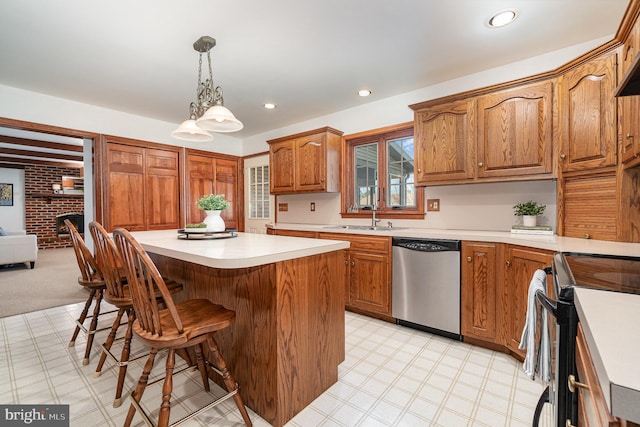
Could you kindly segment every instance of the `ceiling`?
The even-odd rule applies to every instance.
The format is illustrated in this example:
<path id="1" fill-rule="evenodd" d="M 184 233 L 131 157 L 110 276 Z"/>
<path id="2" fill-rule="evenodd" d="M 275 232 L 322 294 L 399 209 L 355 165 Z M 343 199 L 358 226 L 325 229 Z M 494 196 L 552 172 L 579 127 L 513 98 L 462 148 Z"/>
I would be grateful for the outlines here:
<path id="1" fill-rule="evenodd" d="M 305 1 L 295 0 L 254 0 L 150 0 L 95 2 L 79 0 L 34 1 L 3 0 L 0 6 L 0 84 L 178 124 L 188 117 L 188 105 L 195 97 L 198 55 L 191 45 L 202 35 L 214 36 L 218 45 L 211 50 L 215 83 L 223 88 L 225 103 L 246 126 L 235 136 L 246 137 L 366 103 L 614 34 L 626 9 L 628 0 L 344 0 Z M 501 29 L 489 29 L 486 23 L 493 13 L 509 8 L 517 10 L 517 21 Z M 356 96 L 358 89 L 371 89 L 372 95 L 366 99 Z M 278 105 L 273 111 L 262 108 L 265 101 Z"/>

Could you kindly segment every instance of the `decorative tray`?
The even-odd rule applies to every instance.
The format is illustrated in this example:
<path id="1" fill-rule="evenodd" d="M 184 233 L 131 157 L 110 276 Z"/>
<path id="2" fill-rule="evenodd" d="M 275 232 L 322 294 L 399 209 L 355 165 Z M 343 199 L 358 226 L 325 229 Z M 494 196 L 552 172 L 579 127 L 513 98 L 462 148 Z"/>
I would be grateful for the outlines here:
<path id="1" fill-rule="evenodd" d="M 178 230 L 178 239 L 204 240 L 205 239 L 224 239 L 237 237 L 237 228 L 229 228 L 219 232 L 208 232 L 201 229 L 194 228 L 190 229 L 185 228 Z"/>

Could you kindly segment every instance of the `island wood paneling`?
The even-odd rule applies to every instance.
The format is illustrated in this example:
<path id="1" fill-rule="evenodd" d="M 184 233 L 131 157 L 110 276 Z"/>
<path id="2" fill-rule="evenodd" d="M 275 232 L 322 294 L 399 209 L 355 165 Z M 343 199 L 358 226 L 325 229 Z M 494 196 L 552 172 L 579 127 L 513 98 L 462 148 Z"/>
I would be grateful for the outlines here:
<path id="1" fill-rule="evenodd" d="M 178 301 L 193 298 L 206 298 L 236 312 L 236 321 L 228 328 L 216 333 L 216 338 L 240 387 L 240 392 L 247 406 L 274 426 L 279 427 L 283 425 L 338 380 L 337 366 L 345 359 L 344 304 L 345 275 L 344 250 L 296 259 L 256 267 L 237 269 L 215 269 L 154 254 L 150 254 L 162 274 L 185 284 L 185 290 L 173 297 Z"/>

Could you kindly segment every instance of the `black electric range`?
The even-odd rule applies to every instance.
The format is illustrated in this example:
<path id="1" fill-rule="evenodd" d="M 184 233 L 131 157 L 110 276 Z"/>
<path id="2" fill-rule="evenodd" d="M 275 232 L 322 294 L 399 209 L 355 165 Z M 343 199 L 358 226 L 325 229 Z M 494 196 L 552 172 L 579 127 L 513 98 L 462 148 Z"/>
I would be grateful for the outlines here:
<path id="1" fill-rule="evenodd" d="M 549 324 L 555 326 L 555 339 L 553 344 L 554 360 L 551 382 L 540 398 L 534 417 L 534 426 L 538 424 L 542 406 L 546 403 L 552 404 L 554 417 L 553 425 L 559 427 L 570 425 L 578 425 L 577 395 L 569 391 L 567 382 L 569 375 L 577 376 L 575 361 L 575 345 L 577 332 L 578 318 L 574 303 L 574 287 L 582 287 L 635 294 L 640 294 L 640 257 L 574 253 L 555 253 L 550 271 L 553 277 L 555 295 L 546 296 L 538 294 L 537 299 L 547 310 L 551 318 Z"/>

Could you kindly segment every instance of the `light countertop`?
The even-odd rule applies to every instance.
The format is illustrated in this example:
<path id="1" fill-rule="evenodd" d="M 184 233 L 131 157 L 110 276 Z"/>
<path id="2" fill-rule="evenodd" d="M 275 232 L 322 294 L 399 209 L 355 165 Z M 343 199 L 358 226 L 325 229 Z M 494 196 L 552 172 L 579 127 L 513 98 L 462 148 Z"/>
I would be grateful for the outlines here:
<path id="1" fill-rule="evenodd" d="M 330 240 L 311 239 L 248 233 L 237 233 L 237 237 L 224 239 L 207 240 L 193 239 L 186 240 L 178 239 L 177 230 L 161 230 L 155 231 L 131 232 L 135 239 L 149 252 L 215 268 L 227 269 L 252 267 L 349 248 L 349 242 Z"/>
<path id="2" fill-rule="evenodd" d="M 640 295 L 575 287 L 575 304 L 603 393 L 610 411 L 613 415 L 636 423 L 640 423 L 640 363 L 638 359 L 640 352 Z"/>
<path id="3" fill-rule="evenodd" d="M 520 245 L 560 252 L 572 252 L 596 254 L 617 255 L 640 257 L 640 243 L 628 243 L 566 237 L 541 235 L 525 235 L 513 234 L 508 231 L 447 230 L 419 228 L 402 228 L 379 231 L 331 228 L 335 225 L 323 224 L 306 224 L 278 223 L 268 226 L 275 229 L 338 233 L 380 235 L 385 236 L 464 240 L 469 241 L 480 241 Z"/>

